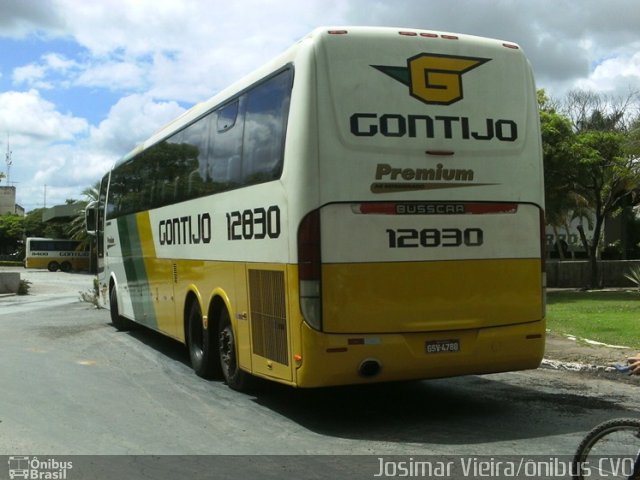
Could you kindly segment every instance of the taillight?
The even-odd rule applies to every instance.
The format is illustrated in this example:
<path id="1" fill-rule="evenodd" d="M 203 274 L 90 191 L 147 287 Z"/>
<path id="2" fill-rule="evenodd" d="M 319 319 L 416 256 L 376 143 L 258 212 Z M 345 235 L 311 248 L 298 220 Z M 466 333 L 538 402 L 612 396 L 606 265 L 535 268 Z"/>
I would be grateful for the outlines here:
<path id="1" fill-rule="evenodd" d="M 542 296 L 542 318 L 546 317 L 546 289 L 547 285 L 546 270 L 546 224 L 544 211 L 541 207 L 539 211 L 540 225 L 540 257 L 541 266 Z"/>
<path id="2" fill-rule="evenodd" d="M 301 311 L 306 322 L 314 329 L 320 330 L 322 325 L 321 304 L 321 248 L 320 225 L 320 210 L 314 210 L 305 216 L 301 222 L 298 231 L 298 266 L 300 301 Z"/>
<path id="3" fill-rule="evenodd" d="M 546 223 L 544 211 L 541 207 L 539 211 L 540 233 L 540 247 L 541 265 L 541 269 L 544 274 L 546 271 L 546 265 L 545 261 L 546 257 Z"/>

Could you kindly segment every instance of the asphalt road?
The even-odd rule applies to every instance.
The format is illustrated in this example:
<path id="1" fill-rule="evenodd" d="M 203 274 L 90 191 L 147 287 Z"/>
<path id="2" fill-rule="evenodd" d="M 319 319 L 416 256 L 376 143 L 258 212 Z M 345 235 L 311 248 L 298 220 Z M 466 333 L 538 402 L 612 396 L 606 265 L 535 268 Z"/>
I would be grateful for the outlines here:
<path id="1" fill-rule="evenodd" d="M 639 416 L 640 398 L 637 384 L 550 369 L 395 384 L 309 390 L 298 390 L 270 384 L 250 395 L 235 392 L 219 381 L 204 381 L 191 372 L 185 347 L 146 329 L 120 333 L 110 326 L 108 312 L 79 301 L 79 291 L 90 289 L 92 277 L 88 275 L 41 272 L 28 273 L 34 295 L 0 299 L 0 455 L 271 455 L 349 455 L 317 464 L 310 477 L 309 460 L 282 460 L 289 457 L 261 457 L 263 478 L 300 470 L 310 478 L 335 478 L 335 473 L 363 462 L 368 471 L 362 478 L 372 478 L 380 457 L 429 455 L 436 459 L 454 456 L 571 455 L 585 433 L 597 423 L 616 417 Z M 231 475 L 243 469 L 257 468 L 257 463 L 224 456 L 215 464 Z M 147 472 L 174 472 L 156 458 L 151 467 L 141 459 Z M 205 467 L 207 456 L 187 464 Z M 158 475 L 119 478 L 161 478 Z"/>

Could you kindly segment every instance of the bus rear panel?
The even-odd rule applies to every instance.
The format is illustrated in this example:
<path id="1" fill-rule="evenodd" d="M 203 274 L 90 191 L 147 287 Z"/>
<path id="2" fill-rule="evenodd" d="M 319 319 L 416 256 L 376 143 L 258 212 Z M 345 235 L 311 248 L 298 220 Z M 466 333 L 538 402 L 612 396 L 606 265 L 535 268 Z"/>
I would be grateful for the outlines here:
<path id="1" fill-rule="evenodd" d="M 315 246 L 315 256 L 303 249 L 299 263 L 302 312 L 307 321 L 303 328 L 303 362 L 298 371 L 298 385 L 321 385 L 438 377 L 537 368 L 544 352 L 544 274 L 542 242 L 543 214 L 543 175 L 535 90 L 529 63 L 515 44 L 474 37 L 418 31 L 348 29 L 337 34 L 325 33 L 317 45 L 319 150 L 318 187 L 321 206 L 305 218 L 315 218 L 314 240 L 297 239 Z"/>

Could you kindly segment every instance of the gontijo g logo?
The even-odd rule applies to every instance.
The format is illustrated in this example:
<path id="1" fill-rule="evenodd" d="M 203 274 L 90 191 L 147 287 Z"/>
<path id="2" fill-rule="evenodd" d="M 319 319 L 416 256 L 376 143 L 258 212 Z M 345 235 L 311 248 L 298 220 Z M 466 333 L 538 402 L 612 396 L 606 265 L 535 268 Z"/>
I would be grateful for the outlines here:
<path id="1" fill-rule="evenodd" d="M 407 67 L 403 67 L 372 65 L 371 66 L 409 87 L 411 96 L 427 104 L 444 105 L 449 105 L 463 99 L 462 75 L 491 60 L 490 59 L 461 56 L 455 56 L 438 54 L 423 53 L 407 59 Z"/>

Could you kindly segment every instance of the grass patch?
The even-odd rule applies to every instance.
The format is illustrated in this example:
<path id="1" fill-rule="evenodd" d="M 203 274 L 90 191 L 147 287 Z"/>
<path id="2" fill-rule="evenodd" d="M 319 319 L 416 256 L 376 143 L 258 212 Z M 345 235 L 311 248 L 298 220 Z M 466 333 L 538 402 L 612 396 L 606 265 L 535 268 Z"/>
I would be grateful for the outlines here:
<path id="1" fill-rule="evenodd" d="M 23 267 L 23 262 L 19 261 L 0 261 L 0 266 L 5 267 Z"/>
<path id="2" fill-rule="evenodd" d="M 19 285 L 18 292 L 17 290 L 17 295 L 28 295 L 31 287 L 31 282 L 27 280 L 23 279 L 21 279 Z"/>
<path id="3" fill-rule="evenodd" d="M 640 349 L 640 293 L 628 291 L 589 291 L 585 292 L 567 291 L 561 292 L 549 292 L 547 296 L 547 327 L 552 333 L 568 334 L 609 344 L 621 345 Z"/>

